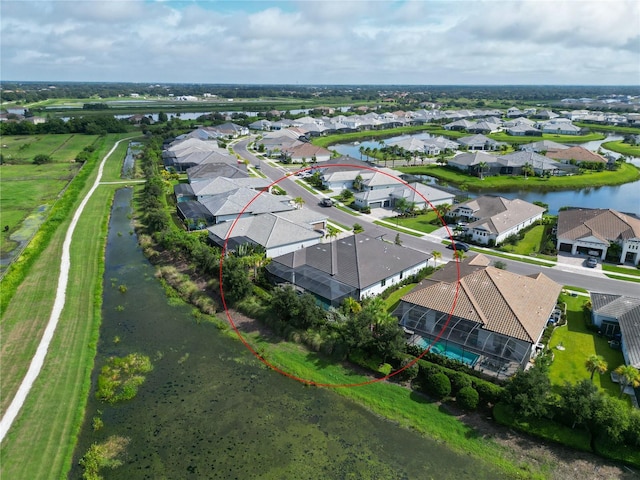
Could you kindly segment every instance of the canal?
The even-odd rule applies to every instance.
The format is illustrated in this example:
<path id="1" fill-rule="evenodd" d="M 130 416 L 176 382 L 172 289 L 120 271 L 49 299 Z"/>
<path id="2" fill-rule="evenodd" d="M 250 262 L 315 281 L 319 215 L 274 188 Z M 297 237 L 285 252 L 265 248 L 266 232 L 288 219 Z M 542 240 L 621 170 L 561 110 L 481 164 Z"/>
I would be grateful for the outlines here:
<path id="1" fill-rule="evenodd" d="M 412 479 L 416 478 L 461 479 L 503 478 L 502 474 L 466 455 L 458 454 L 445 446 L 379 417 L 328 389 L 306 387 L 264 367 L 238 341 L 223 334 L 213 324 L 196 322 L 190 307 L 169 301 L 154 274 L 154 268 L 142 254 L 130 220 L 132 189 L 123 189 L 116 192 L 109 227 L 104 278 L 103 317 L 91 393 L 69 478 L 80 478 L 83 472 L 77 463 L 93 442 L 102 442 L 114 435 L 129 438 L 124 464 L 116 468 L 100 470 L 106 479 L 206 478 L 235 479 L 331 478 Z M 93 395 L 98 371 L 110 356 L 124 356 L 134 352 L 150 356 L 154 368 L 133 400 L 112 406 L 97 401 Z M 94 431 L 93 417 L 100 417 L 105 426 Z"/>

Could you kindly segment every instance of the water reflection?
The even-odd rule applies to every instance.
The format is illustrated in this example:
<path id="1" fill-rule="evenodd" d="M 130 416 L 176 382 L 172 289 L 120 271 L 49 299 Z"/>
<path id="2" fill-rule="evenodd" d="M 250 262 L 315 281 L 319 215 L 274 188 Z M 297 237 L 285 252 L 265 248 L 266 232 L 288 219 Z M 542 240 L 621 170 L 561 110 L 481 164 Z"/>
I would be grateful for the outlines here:
<path id="1" fill-rule="evenodd" d="M 91 395 L 70 478 L 79 478 L 82 473 L 76 463 L 92 442 L 101 442 L 112 434 L 131 438 L 125 463 L 116 469 L 103 471 L 107 479 L 159 478 L 218 478 L 222 479 L 285 478 L 325 479 L 334 478 L 362 478 L 407 479 L 432 477 L 458 479 L 501 478 L 500 474 L 468 457 L 452 452 L 444 446 L 384 420 L 327 389 L 310 388 L 265 368 L 238 342 L 224 336 L 212 325 L 195 323 L 188 307 L 169 305 L 163 291 L 153 276 L 153 269 L 142 255 L 134 235 L 121 235 L 132 228 L 128 216 L 132 190 L 118 190 L 113 205 L 106 255 L 103 315 L 96 367 L 96 372 L 109 356 L 138 352 L 151 356 L 154 367 L 134 400 L 114 407 L 98 403 Z M 91 419 L 100 411 L 105 426 L 96 432 L 91 429 Z M 125 294 L 116 287 L 122 284 L 128 286 Z"/>

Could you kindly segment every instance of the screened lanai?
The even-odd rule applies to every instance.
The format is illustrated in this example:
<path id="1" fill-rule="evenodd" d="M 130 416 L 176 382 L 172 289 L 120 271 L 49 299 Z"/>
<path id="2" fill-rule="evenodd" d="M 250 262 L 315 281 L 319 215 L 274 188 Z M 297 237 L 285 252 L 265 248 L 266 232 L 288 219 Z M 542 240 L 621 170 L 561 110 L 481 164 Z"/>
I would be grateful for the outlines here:
<path id="1" fill-rule="evenodd" d="M 394 314 L 398 316 L 400 325 L 410 334 L 409 342 L 431 351 L 465 363 L 471 367 L 485 371 L 489 374 L 502 375 L 509 375 L 515 373 L 520 366 L 524 367 L 530 361 L 532 344 L 503 334 L 487 330 L 482 323 L 469 320 L 445 312 L 441 312 L 417 305 L 402 302 Z"/>
<path id="2" fill-rule="evenodd" d="M 271 281 L 277 284 L 285 283 L 295 285 L 299 288 L 314 295 L 319 301 L 327 307 L 332 306 L 336 307 L 340 306 L 345 298 L 350 297 L 358 299 L 358 289 L 341 282 L 337 280 L 332 276 L 316 268 L 306 265 L 301 265 L 295 268 L 289 267 L 277 262 L 271 262 L 266 268 Z"/>

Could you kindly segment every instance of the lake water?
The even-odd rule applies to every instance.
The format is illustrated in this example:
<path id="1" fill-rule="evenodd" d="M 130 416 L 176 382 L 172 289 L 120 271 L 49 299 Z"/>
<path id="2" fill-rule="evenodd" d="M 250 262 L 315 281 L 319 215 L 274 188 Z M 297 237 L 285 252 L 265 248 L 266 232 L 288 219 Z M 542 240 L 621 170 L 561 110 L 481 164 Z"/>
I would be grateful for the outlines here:
<path id="1" fill-rule="evenodd" d="M 499 195 L 510 199 L 519 198 L 529 202 L 540 201 L 549 205 L 549 213 L 556 215 L 559 209 L 565 206 L 570 206 L 586 208 L 610 208 L 623 212 L 640 214 L 640 180 L 617 186 L 592 187 L 579 190 L 573 190 L 542 192 L 521 189 L 484 191 L 483 194 Z M 332 145 L 328 148 L 335 150 L 344 155 L 349 155 L 355 158 L 361 158 L 359 147 L 380 148 L 378 141 L 363 141 L 358 146 L 352 143 Z M 608 141 L 620 140 L 624 137 L 612 135 L 603 140 L 583 143 L 582 146 L 596 152 L 601 144 Z M 405 135 L 386 139 L 385 143 L 409 137 Z M 629 161 L 640 168 L 640 158 L 634 157 Z M 426 178 L 427 183 L 438 184 L 438 180 Z M 425 138 L 429 134 L 417 134 L 416 138 Z M 468 194 L 473 197 L 478 195 L 473 193 Z M 398 167 L 405 163 L 398 162 Z M 393 164 L 389 162 L 389 168 Z M 527 181 L 523 179 L 523 184 Z"/>
<path id="2" fill-rule="evenodd" d="M 77 461 L 93 442 L 100 442 L 113 434 L 131 438 L 124 464 L 116 469 L 100 471 L 108 479 L 206 478 L 217 479 L 317 479 L 352 478 L 389 479 L 456 479 L 505 478 L 491 468 L 381 418 L 327 389 L 308 387 L 265 368 L 237 341 L 223 335 L 213 325 L 194 321 L 190 307 L 170 305 L 154 275 L 154 269 L 142 255 L 129 218 L 132 194 L 130 188 L 117 191 L 113 204 L 106 254 L 103 319 L 93 377 L 109 357 L 139 352 L 150 356 L 154 367 L 134 400 L 114 406 L 98 403 L 91 392 L 69 479 L 80 478 L 82 473 Z M 100 410 L 105 426 L 96 432 L 91 428 L 92 419 Z M 118 289 L 120 284 L 128 286 L 125 294 Z"/>

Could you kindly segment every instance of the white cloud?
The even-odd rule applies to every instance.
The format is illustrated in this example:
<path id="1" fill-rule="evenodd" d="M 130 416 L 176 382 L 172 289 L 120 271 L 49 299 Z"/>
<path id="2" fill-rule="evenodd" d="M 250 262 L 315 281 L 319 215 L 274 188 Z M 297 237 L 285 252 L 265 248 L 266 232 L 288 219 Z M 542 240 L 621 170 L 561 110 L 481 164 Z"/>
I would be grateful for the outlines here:
<path id="1" fill-rule="evenodd" d="M 413 1 L 402 2 L 353 0 L 277 2 L 173 2 L 133 0 L 32 1 L 4 0 L 0 3 L 0 65 L 3 79 L 40 80 L 81 80 L 254 83 L 451 83 L 640 84 L 640 3 L 634 0 L 590 1 Z"/>

